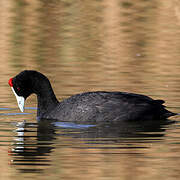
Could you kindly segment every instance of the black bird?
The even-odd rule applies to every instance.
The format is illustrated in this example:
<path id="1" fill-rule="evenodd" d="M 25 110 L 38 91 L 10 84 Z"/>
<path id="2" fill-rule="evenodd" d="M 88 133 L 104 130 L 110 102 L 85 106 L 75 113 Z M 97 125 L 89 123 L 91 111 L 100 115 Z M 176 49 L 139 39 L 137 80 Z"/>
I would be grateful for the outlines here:
<path id="1" fill-rule="evenodd" d="M 11 87 L 17 99 L 18 104 L 21 111 L 24 111 L 24 103 L 25 99 L 33 93 L 37 95 L 38 106 L 37 113 L 37 119 L 45 119 L 63 121 L 91 122 L 115 122 L 133 120 L 131 121 L 144 120 L 157 120 L 166 119 L 171 116 L 178 115 L 174 113 L 167 110 L 163 104 L 165 102 L 162 100 L 155 100 L 149 97 L 144 95 L 124 92 L 108 92 L 104 91 L 88 92 L 83 93 L 74 95 L 60 102 L 57 99 L 51 86 L 50 82 L 46 76 L 39 72 L 32 70 L 26 70 L 21 72 L 17 75 L 9 80 L 9 84 Z"/>

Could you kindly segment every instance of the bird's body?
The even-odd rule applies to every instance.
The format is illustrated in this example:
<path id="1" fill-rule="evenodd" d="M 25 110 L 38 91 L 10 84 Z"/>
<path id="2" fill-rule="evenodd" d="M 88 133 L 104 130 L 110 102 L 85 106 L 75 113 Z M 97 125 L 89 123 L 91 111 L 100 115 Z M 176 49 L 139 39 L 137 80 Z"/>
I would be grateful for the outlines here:
<path id="1" fill-rule="evenodd" d="M 98 91 L 96 92 L 89 92 L 75 95 L 59 103 L 51 110 L 41 114 L 41 110 L 39 107 L 39 117 L 49 119 L 58 119 L 62 121 L 84 121 L 82 122 L 91 121 L 101 122 L 106 121 L 114 121 L 135 120 L 164 119 L 174 114 L 166 110 L 162 104 L 164 102 L 161 100 L 154 100 L 146 96 L 137 94 L 121 92 L 106 92 Z"/>

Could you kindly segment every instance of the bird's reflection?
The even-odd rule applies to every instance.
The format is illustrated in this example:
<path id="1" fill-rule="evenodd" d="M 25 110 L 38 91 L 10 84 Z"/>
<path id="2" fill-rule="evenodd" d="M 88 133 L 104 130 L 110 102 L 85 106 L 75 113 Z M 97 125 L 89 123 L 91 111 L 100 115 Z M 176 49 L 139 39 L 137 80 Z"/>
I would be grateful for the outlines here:
<path id="1" fill-rule="evenodd" d="M 17 170 L 18 169 L 24 172 L 38 172 L 42 171 L 42 166 L 50 166 L 51 162 L 48 157 L 53 149 L 54 149 L 53 142 L 55 138 L 55 128 L 49 123 L 18 123 L 15 131 L 16 135 L 14 137 L 14 142 L 11 149 L 8 154 L 12 155 L 11 165 L 17 165 Z M 24 168 L 27 166 L 29 168 Z"/>
<path id="2" fill-rule="evenodd" d="M 56 144 L 57 143 L 61 144 L 61 142 L 55 141 L 57 137 L 62 135 L 67 136 L 73 138 L 79 138 L 85 143 L 91 139 L 94 143 L 97 139 L 100 144 L 100 138 L 105 139 L 107 138 L 107 143 L 120 143 L 120 141 L 127 141 L 131 138 L 131 143 L 137 143 L 141 137 L 145 141 L 149 142 L 150 138 L 153 142 L 153 138 L 156 138 L 157 143 L 157 139 L 162 140 L 165 132 L 165 127 L 174 122 L 168 120 L 164 121 L 142 122 L 121 122 L 121 124 L 109 124 L 109 123 L 101 125 L 102 124 L 90 125 L 91 126 L 70 123 L 66 123 L 66 127 L 63 122 L 63 128 L 61 123 L 56 122 L 50 123 L 44 120 L 38 123 L 28 123 L 24 122 L 16 125 L 14 140 L 11 149 L 8 154 L 12 156 L 11 165 L 15 165 L 17 169 L 23 172 L 37 173 L 43 171 L 44 169 L 52 164 L 50 156 L 52 151 L 57 147 Z"/>

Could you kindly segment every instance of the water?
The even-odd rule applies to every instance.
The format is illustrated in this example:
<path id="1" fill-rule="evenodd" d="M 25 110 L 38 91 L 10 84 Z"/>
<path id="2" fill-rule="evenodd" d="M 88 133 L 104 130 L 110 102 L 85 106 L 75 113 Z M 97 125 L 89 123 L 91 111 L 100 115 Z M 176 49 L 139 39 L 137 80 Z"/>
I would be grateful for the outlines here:
<path id="1" fill-rule="evenodd" d="M 130 123 L 123 123 L 119 125 L 105 124 L 101 125 L 66 123 L 58 122 L 50 124 L 46 122 L 36 123 L 36 98 L 34 94 L 26 100 L 26 108 L 24 113 L 20 112 L 17 106 L 16 100 L 7 82 L 12 77 L 24 69 L 35 69 L 47 75 L 51 82 L 57 96 L 61 100 L 77 93 L 100 90 L 113 91 L 126 91 L 145 94 L 157 99 L 164 99 L 168 109 L 174 112 L 180 112 L 180 53 L 179 49 L 180 39 L 180 6 L 179 1 L 153 1 L 137 0 L 132 2 L 127 0 L 77 1 L 51 0 L 41 1 L 20 1 L 0 0 L 0 7 L 0 78 L 0 151 L 1 155 L 0 162 L 1 170 L 0 179 L 35 179 L 33 180 L 50 179 L 132 179 L 136 180 L 145 179 L 179 179 L 180 150 L 180 117 L 172 117 L 170 121 L 160 122 Z"/>

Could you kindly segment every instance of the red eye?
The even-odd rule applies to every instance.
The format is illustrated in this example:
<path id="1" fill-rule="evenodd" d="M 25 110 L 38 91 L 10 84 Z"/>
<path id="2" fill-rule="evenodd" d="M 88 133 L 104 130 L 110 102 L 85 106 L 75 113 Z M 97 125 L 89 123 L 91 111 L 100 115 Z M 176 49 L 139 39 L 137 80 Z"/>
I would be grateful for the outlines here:
<path id="1" fill-rule="evenodd" d="M 21 88 L 17 87 L 17 90 L 20 91 L 20 89 Z"/>

